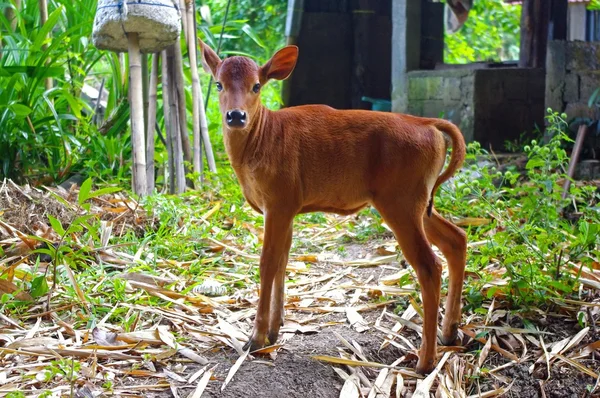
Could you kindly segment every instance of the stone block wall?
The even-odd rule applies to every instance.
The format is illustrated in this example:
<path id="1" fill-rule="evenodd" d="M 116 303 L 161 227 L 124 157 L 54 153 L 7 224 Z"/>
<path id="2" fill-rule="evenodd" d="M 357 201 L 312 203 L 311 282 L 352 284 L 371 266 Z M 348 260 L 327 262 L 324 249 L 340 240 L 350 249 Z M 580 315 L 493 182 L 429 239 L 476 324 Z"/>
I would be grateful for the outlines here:
<path id="1" fill-rule="evenodd" d="M 468 141 L 474 141 L 473 123 L 474 119 L 474 84 L 475 74 L 473 70 L 423 70 L 408 72 L 408 114 L 429 117 L 441 117 L 451 121 L 459 127 Z"/>
<path id="2" fill-rule="evenodd" d="M 414 71 L 408 73 L 408 113 L 428 117 L 440 117 L 450 120 L 458 126 L 468 142 L 478 141 L 485 147 L 491 147 L 495 150 L 503 151 L 505 142 L 518 139 L 522 134 L 532 131 L 543 123 L 545 82 L 543 69 L 500 68 L 463 69 Z"/>
<path id="3" fill-rule="evenodd" d="M 598 117 L 597 109 L 588 107 L 588 101 L 595 90 L 600 87 L 600 42 L 564 41 L 552 41 L 548 42 L 547 63 L 546 90 L 546 106 L 556 111 L 567 113 L 569 118 L 580 117 Z"/>

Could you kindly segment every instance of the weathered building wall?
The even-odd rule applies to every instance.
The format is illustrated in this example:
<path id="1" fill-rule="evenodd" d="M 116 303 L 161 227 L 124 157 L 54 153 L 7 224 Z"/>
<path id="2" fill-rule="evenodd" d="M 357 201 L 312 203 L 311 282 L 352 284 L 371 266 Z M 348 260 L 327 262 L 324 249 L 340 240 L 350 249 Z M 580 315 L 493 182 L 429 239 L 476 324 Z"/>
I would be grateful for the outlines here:
<path id="1" fill-rule="evenodd" d="M 546 106 L 558 112 L 565 112 L 569 118 L 580 117 L 597 117 L 597 108 L 588 108 L 588 101 L 595 90 L 600 87 L 600 42 L 566 41 L 551 41 L 548 46 L 547 61 L 546 92 Z"/>
<path id="2" fill-rule="evenodd" d="M 428 71 L 413 71 L 408 73 L 408 113 L 428 117 L 441 117 L 451 121 L 459 127 L 468 141 L 473 141 L 474 137 L 474 86 L 475 70 L 430 70 Z"/>
<path id="3" fill-rule="evenodd" d="M 543 123 L 544 107 L 544 69 L 496 68 L 487 69 L 469 69 L 414 71 L 408 73 L 408 113 L 429 117 L 441 117 L 450 120 L 458 126 L 468 142 L 478 141 L 485 147 L 491 147 L 496 150 L 503 150 L 505 142 L 518 139 L 522 133 L 530 132 Z"/>

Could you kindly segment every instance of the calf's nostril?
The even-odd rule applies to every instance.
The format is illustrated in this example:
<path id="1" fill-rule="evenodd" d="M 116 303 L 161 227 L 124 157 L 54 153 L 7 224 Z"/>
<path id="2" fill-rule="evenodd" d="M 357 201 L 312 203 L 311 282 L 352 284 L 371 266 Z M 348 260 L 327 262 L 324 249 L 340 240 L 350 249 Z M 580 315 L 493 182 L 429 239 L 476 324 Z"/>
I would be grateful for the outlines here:
<path id="1" fill-rule="evenodd" d="M 231 110 L 226 113 L 226 121 L 229 126 L 234 127 L 243 127 L 245 124 L 247 119 L 246 118 L 247 115 L 246 112 L 239 110 Z"/>

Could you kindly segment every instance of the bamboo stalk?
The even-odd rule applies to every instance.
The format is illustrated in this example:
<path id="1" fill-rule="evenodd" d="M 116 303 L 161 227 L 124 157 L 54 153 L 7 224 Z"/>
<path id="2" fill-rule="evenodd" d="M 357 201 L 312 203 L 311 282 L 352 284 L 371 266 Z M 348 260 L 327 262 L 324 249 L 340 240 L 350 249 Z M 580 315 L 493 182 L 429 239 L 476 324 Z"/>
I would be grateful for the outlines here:
<path id="1" fill-rule="evenodd" d="M 129 89 L 131 101 L 131 128 L 132 142 L 133 164 L 133 189 L 136 194 L 142 196 L 147 195 L 146 162 L 143 111 L 141 57 L 138 34 L 133 32 L 128 34 L 129 69 L 130 71 L 130 85 Z"/>
<path id="2" fill-rule="evenodd" d="M 192 78 L 192 108 L 193 150 L 192 154 L 193 160 L 193 171 L 201 175 L 202 171 L 202 157 L 200 135 L 200 124 L 199 113 L 197 108 L 198 92 L 198 74 L 193 62 L 192 59 L 195 59 L 194 47 L 190 46 L 191 42 L 191 34 L 189 30 L 190 26 L 190 10 L 185 0 L 180 0 L 182 15 L 183 28 L 187 46 Z"/>
<path id="3" fill-rule="evenodd" d="M 184 87 L 183 67 L 181 43 L 178 39 L 173 48 L 174 55 L 173 74 L 174 79 L 172 81 L 177 97 L 180 133 L 183 152 L 183 157 L 186 162 L 192 162 L 191 149 L 190 142 L 187 130 L 187 125 L 186 102 Z"/>
<path id="4" fill-rule="evenodd" d="M 142 85 L 143 107 L 143 117 L 145 125 L 144 126 L 144 131 L 147 132 L 148 115 L 149 97 L 149 80 L 148 59 L 148 55 L 143 53 L 141 55 L 142 79 Z"/>
<path id="5" fill-rule="evenodd" d="M 183 31 L 186 43 L 189 49 L 188 23 L 187 15 L 187 8 L 188 10 L 187 3 L 189 3 L 185 0 L 180 0 L 181 19 Z"/>
<path id="6" fill-rule="evenodd" d="M 188 13 L 189 20 L 188 25 L 190 32 L 188 44 L 188 49 L 190 56 L 190 61 L 192 76 L 192 91 L 197 90 L 197 98 L 194 99 L 194 110 L 198 110 L 199 116 L 201 138 L 204 145 L 209 170 L 213 173 L 217 171 L 215 160 L 208 130 L 208 126 L 201 87 L 198 72 L 197 53 L 198 55 L 198 41 L 196 35 L 197 30 L 196 28 L 197 24 L 196 17 L 195 6 L 194 2 L 189 2 L 190 9 Z M 200 167 L 202 167 L 201 153 L 199 156 L 200 162 Z"/>
<path id="7" fill-rule="evenodd" d="M 42 26 L 47 22 L 48 18 L 48 9 L 47 0 L 39 0 L 40 16 L 40 21 Z M 45 88 L 46 90 L 50 90 L 53 86 L 53 82 L 52 78 L 49 77 L 45 79 Z M 47 45 L 45 43 L 42 47 L 43 51 L 47 49 Z M 49 58 L 46 62 L 47 65 L 50 61 Z"/>
<path id="8" fill-rule="evenodd" d="M 184 192 L 186 183 L 185 178 L 184 162 L 183 133 L 183 127 L 180 123 L 181 119 L 181 110 L 183 109 L 185 117 L 185 104 L 179 103 L 179 91 L 176 83 L 178 78 L 177 75 L 181 69 L 177 67 L 177 49 L 178 45 L 175 44 L 168 47 L 167 52 L 168 63 L 167 68 L 169 72 L 170 88 L 169 98 L 170 100 L 169 106 L 170 106 L 171 121 L 170 125 L 171 129 L 171 145 L 173 153 L 173 160 L 175 175 L 175 182 L 172 193 L 180 193 Z"/>
<path id="9" fill-rule="evenodd" d="M 105 82 L 105 78 L 101 79 L 101 84 L 98 92 L 98 96 L 96 99 L 93 116 L 92 118 L 92 122 L 97 125 L 100 125 L 101 120 L 98 114 L 99 112 L 102 95 L 102 93 L 104 89 Z"/>
<path id="10" fill-rule="evenodd" d="M 152 62 L 150 74 L 150 78 L 148 98 L 148 115 L 146 127 L 147 137 L 146 166 L 146 172 L 148 193 L 153 193 L 154 189 L 155 169 L 154 171 L 155 133 L 157 103 L 157 87 L 158 81 L 159 53 L 152 54 Z"/>
<path id="11" fill-rule="evenodd" d="M 163 100 L 164 123 L 166 134 L 166 144 L 168 156 L 167 159 L 167 164 L 165 181 L 168 187 L 168 192 L 172 194 L 175 190 L 175 173 L 173 149 L 171 146 L 171 136 L 172 132 L 171 125 L 170 100 L 170 91 L 171 91 L 169 79 L 168 58 L 166 49 L 161 52 L 161 76 Z"/>
<path id="12" fill-rule="evenodd" d="M 16 16 L 17 12 L 20 12 L 21 8 L 21 5 L 22 1 L 20 0 L 13 0 L 14 6 L 14 8 L 8 6 L 5 10 L 5 17 L 10 23 L 11 32 L 14 32 L 16 30 L 18 19 Z"/>

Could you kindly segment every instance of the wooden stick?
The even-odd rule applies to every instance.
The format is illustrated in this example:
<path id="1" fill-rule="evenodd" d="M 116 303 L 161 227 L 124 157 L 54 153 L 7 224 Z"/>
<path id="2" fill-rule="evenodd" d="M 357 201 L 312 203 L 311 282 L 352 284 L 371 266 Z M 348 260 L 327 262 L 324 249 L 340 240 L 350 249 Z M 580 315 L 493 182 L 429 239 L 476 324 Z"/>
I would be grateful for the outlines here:
<path id="1" fill-rule="evenodd" d="M 198 47 L 198 41 L 196 35 L 197 30 L 196 27 L 197 25 L 195 7 L 195 2 L 190 2 L 188 6 L 192 7 L 188 13 L 190 20 L 188 24 L 190 31 L 190 43 L 188 47 L 190 54 L 190 64 L 192 68 L 192 78 L 193 84 L 192 89 L 196 88 L 198 97 L 197 98 L 198 103 L 194 105 L 195 109 L 197 106 L 199 113 L 201 138 L 204 145 L 209 170 L 214 173 L 217 171 L 216 164 L 214 157 L 212 146 L 208 129 L 208 124 L 204 105 L 204 101 L 198 73 L 198 65 L 197 61 Z M 194 80 L 197 80 L 197 87 L 194 86 Z"/>
<path id="2" fill-rule="evenodd" d="M 131 112 L 131 126 L 132 142 L 133 164 L 133 189 L 136 194 L 142 196 L 147 195 L 146 161 L 144 129 L 142 87 L 142 79 L 141 56 L 139 45 L 138 33 L 128 33 L 130 81 Z"/>
<path id="3" fill-rule="evenodd" d="M 154 164 L 155 140 L 155 127 L 156 121 L 157 99 L 158 71 L 160 53 L 156 53 L 152 55 L 152 62 L 150 74 L 150 78 L 148 100 L 148 115 L 146 127 L 147 135 L 146 170 L 147 183 L 148 193 L 153 193 L 154 189 L 154 181 L 155 177 Z"/>
<path id="4" fill-rule="evenodd" d="M 576 139 L 571 156 L 567 173 L 568 178 L 565 181 L 563 187 L 562 200 L 566 199 L 568 194 L 571 182 L 574 176 L 576 167 L 586 135 L 587 136 L 588 126 L 583 124 L 579 126 L 579 127 Z"/>

